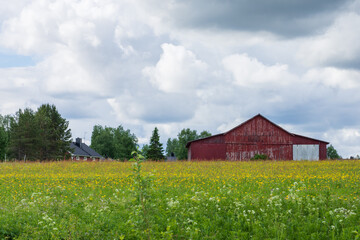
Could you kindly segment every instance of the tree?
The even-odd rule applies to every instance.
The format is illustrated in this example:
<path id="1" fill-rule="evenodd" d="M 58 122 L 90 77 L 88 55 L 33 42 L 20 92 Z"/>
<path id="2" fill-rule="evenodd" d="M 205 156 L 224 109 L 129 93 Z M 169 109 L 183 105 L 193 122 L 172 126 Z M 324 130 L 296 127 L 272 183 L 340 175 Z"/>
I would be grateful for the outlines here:
<path id="1" fill-rule="evenodd" d="M 327 155 L 329 159 L 341 159 L 341 156 L 338 154 L 336 149 L 331 145 L 327 148 Z"/>
<path id="2" fill-rule="evenodd" d="M 175 156 L 176 149 L 178 145 L 178 141 L 175 137 L 174 139 L 168 138 L 166 148 L 166 156 L 172 156 L 173 153 Z"/>
<path id="3" fill-rule="evenodd" d="M 164 159 L 163 150 L 162 144 L 160 143 L 160 139 L 157 127 L 154 128 L 150 141 L 149 149 L 147 153 L 147 158 L 152 160 L 156 160 L 156 161 Z"/>
<path id="4" fill-rule="evenodd" d="M 35 114 L 35 122 L 38 128 L 37 141 L 37 155 L 40 160 L 47 160 L 56 159 L 64 157 L 66 153 L 70 152 L 71 135 L 71 131 L 72 130 L 68 129 L 69 123 L 66 119 L 62 118 L 55 105 L 45 104 L 40 106 Z"/>
<path id="5" fill-rule="evenodd" d="M 44 104 L 38 108 L 36 113 L 27 107 L 23 112 L 21 109 L 16 113 L 14 118 L 10 122 L 10 137 L 9 148 L 13 156 L 14 157 L 19 159 L 38 160 L 50 160 L 62 158 L 64 157 L 66 153 L 70 151 L 71 135 L 71 130 L 68 128 L 69 122 L 62 118 L 54 105 Z"/>
<path id="6" fill-rule="evenodd" d="M 126 130 L 121 126 L 118 127 L 118 128 L 114 130 L 114 147 L 115 145 L 114 158 L 116 159 L 120 159 L 122 160 L 129 159 L 132 157 L 131 153 L 137 150 L 137 141 L 138 141 L 135 135 L 130 132 L 130 130 Z"/>
<path id="7" fill-rule="evenodd" d="M 142 156 L 146 159 L 148 159 L 149 144 L 148 146 L 148 144 L 144 144 L 141 150 L 141 152 Z"/>
<path id="8" fill-rule="evenodd" d="M 38 108 L 37 113 L 27 107 L 24 111 L 20 109 L 15 115 L 14 117 L 7 117 L 6 122 L 7 126 L 10 126 L 9 133 L 9 149 L 12 156 L 19 159 L 38 160 L 46 160 L 61 158 L 70 150 L 71 134 L 70 129 L 68 129 L 68 121 L 61 117 L 54 105 L 44 104 Z"/>
<path id="9" fill-rule="evenodd" d="M 3 160 L 5 159 L 5 155 L 7 151 L 8 139 L 7 134 L 4 127 L 0 126 L 0 159 Z"/>
<path id="10" fill-rule="evenodd" d="M 35 122 L 35 118 L 33 110 L 26 108 L 23 112 L 21 109 L 15 114 L 14 121 L 11 122 L 10 131 L 10 139 L 9 148 L 12 156 L 18 159 L 23 159 L 36 160 L 36 152 L 38 129 L 39 129 Z"/>
<path id="11" fill-rule="evenodd" d="M 7 115 L 3 117 L 4 116 L 0 115 L 0 160 L 5 160 L 8 156 L 9 152 L 9 150 L 10 130 L 10 123 L 12 119 L 10 115 Z"/>
<path id="12" fill-rule="evenodd" d="M 90 147 L 92 148 L 100 154 L 107 158 L 107 157 L 114 158 L 115 154 L 114 136 L 113 138 L 114 133 L 113 128 L 107 127 L 103 127 L 99 125 L 94 125 L 93 130 L 91 138 L 91 143 Z"/>
<path id="13" fill-rule="evenodd" d="M 178 135 L 178 145 L 176 148 L 175 154 L 177 158 L 181 160 L 186 159 L 187 159 L 188 155 L 188 151 L 186 147 L 186 144 L 191 141 L 198 139 L 197 131 L 195 130 L 191 130 L 188 128 L 180 131 L 180 132 Z"/>
<path id="14" fill-rule="evenodd" d="M 211 133 L 205 130 L 203 131 L 198 135 L 198 139 L 209 137 L 212 135 Z"/>
<path id="15" fill-rule="evenodd" d="M 100 154 L 106 157 L 109 157 L 115 159 L 119 159 L 123 160 L 132 158 L 131 153 L 137 149 L 137 139 L 135 135 L 130 132 L 130 130 L 125 130 L 121 125 L 116 128 L 108 127 L 103 127 L 100 125 L 94 125 L 91 140 L 91 147 Z"/>

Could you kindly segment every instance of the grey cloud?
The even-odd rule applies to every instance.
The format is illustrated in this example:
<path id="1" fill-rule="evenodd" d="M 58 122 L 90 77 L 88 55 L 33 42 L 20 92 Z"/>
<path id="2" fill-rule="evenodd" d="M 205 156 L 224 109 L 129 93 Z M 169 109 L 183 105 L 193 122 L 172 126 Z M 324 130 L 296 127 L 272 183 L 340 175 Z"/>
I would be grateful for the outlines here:
<path id="1" fill-rule="evenodd" d="M 135 90 L 130 93 L 128 92 L 121 95 L 108 101 L 114 112 L 120 122 L 128 123 L 137 122 L 149 124 L 156 123 L 167 123 L 182 122 L 190 119 L 194 116 L 196 109 L 197 99 L 191 96 L 184 94 L 168 94 L 155 91 L 152 89 L 143 90 Z"/>
<path id="2" fill-rule="evenodd" d="M 348 60 L 342 60 L 344 61 L 339 60 L 335 60 L 335 59 L 326 63 L 327 64 L 322 64 L 325 66 L 333 66 L 341 69 L 356 70 L 360 70 L 360 56 L 354 59 Z"/>
<path id="3" fill-rule="evenodd" d="M 318 31 L 332 22 L 334 12 L 339 11 L 339 7 L 345 6 L 351 0 L 320 0 L 316 1 L 310 0 L 301 1 L 297 0 L 288 0 L 290 1 L 276 0 L 271 1 L 265 0 L 228 0 L 224 1 L 218 0 L 212 0 L 188 1 L 178 1 L 173 10 L 176 17 L 176 24 L 185 27 L 206 28 L 225 29 L 247 31 L 268 31 L 283 36 L 296 36 L 307 35 Z"/>

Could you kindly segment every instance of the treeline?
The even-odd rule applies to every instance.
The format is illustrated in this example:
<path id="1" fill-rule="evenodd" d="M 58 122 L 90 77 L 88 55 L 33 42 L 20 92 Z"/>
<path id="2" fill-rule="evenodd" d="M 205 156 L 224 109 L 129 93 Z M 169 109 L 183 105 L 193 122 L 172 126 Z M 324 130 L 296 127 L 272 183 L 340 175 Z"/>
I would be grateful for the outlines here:
<path id="1" fill-rule="evenodd" d="M 0 160 L 12 159 L 25 160 L 48 160 L 63 159 L 67 153 L 71 151 L 70 147 L 71 137 L 71 132 L 69 128 L 69 122 L 62 118 L 54 105 L 47 104 L 43 104 L 35 112 L 29 108 L 22 110 L 21 109 L 13 115 L 0 116 Z"/>
<path id="2" fill-rule="evenodd" d="M 137 150 L 138 146 L 138 140 L 135 135 L 136 134 L 131 133 L 129 129 L 125 130 L 121 125 L 116 128 L 108 127 L 99 125 L 95 125 L 93 129 L 91 140 L 91 148 L 92 148 L 104 157 L 109 158 L 123 160 L 131 159 L 131 153 Z M 160 139 L 159 132 L 157 127 L 155 127 L 152 133 L 149 144 L 144 144 L 141 150 L 144 157 L 149 160 L 161 161 L 167 157 L 173 156 L 180 160 L 187 159 L 187 150 L 186 146 L 187 142 L 197 139 L 212 136 L 208 131 L 202 131 L 199 135 L 196 130 L 182 129 L 174 139 L 169 138 L 167 142 L 166 150 L 165 152 Z"/>
<path id="3" fill-rule="evenodd" d="M 68 121 L 60 115 L 55 105 L 43 104 L 35 111 L 29 108 L 24 109 L 20 109 L 13 115 L 0 116 L 0 160 L 46 160 L 69 159 L 69 154 L 73 151 L 70 147 L 72 139 L 71 132 Z M 132 158 L 131 153 L 139 148 L 137 137 L 128 129 L 124 129 L 121 125 L 116 128 L 98 125 L 93 126 L 90 147 L 106 158 L 110 158 L 120 160 L 126 160 Z M 199 135 L 196 130 L 183 129 L 178 133 L 177 138 L 168 138 L 165 152 L 160 139 L 158 128 L 155 127 L 149 142 L 142 147 L 142 153 L 146 159 L 159 161 L 171 156 L 180 160 L 187 159 L 187 150 L 186 146 L 187 142 L 212 135 L 208 132 L 203 130 Z"/>

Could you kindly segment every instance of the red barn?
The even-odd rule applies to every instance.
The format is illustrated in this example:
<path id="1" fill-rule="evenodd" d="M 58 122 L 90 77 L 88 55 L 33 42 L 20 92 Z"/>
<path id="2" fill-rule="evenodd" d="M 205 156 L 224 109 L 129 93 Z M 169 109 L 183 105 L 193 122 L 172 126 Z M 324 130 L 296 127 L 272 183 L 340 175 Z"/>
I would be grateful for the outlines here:
<path id="1" fill-rule="evenodd" d="M 187 143 L 188 153 L 188 160 L 194 159 L 201 160 L 212 160 L 216 159 L 231 160 L 247 160 L 252 158 L 256 154 L 265 154 L 269 159 L 278 160 L 321 160 L 326 159 L 326 146 L 328 142 L 294 134 L 287 131 L 259 114 L 227 132 L 209 137 L 192 141 Z"/>

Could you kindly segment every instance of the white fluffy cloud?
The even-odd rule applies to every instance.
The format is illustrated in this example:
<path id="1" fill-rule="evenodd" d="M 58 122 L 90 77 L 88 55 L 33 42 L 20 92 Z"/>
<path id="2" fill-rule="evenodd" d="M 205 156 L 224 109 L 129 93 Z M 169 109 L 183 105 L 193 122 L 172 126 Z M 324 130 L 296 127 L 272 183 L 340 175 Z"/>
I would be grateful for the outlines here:
<path id="1" fill-rule="evenodd" d="M 270 66 L 267 66 L 257 60 L 257 59 L 250 57 L 246 54 L 236 54 L 227 57 L 223 59 L 223 64 L 225 69 L 229 71 L 233 74 L 233 78 L 236 84 L 240 86 L 258 86 L 258 84 L 270 84 L 275 83 L 279 85 L 284 84 L 290 81 L 294 78 L 288 71 L 288 66 L 283 64 L 278 64 Z"/>
<path id="2" fill-rule="evenodd" d="M 156 87 L 162 91 L 169 93 L 176 93 L 190 91 L 198 87 L 205 79 L 207 67 L 207 64 L 196 58 L 195 54 L 181 46 L 176 46 L 172 44 L 162 44 L 163 53 L 160 58 L 155 67 L 147 67 L 143 69 L 143 73 L 145 76 L 150 78 L 150 82 Z"/>
<path id="3" fill-rule="evenodd" d="M 308 71 L 305 76 L 306 81 L 310 83 L 319 83 L 327 87 L 335 89 L 360 89 L 360 71 L 354 70 L 344 69 L 340 69 L 332 67 L 326 67 L 324 68 L 315 68 Z"/>

